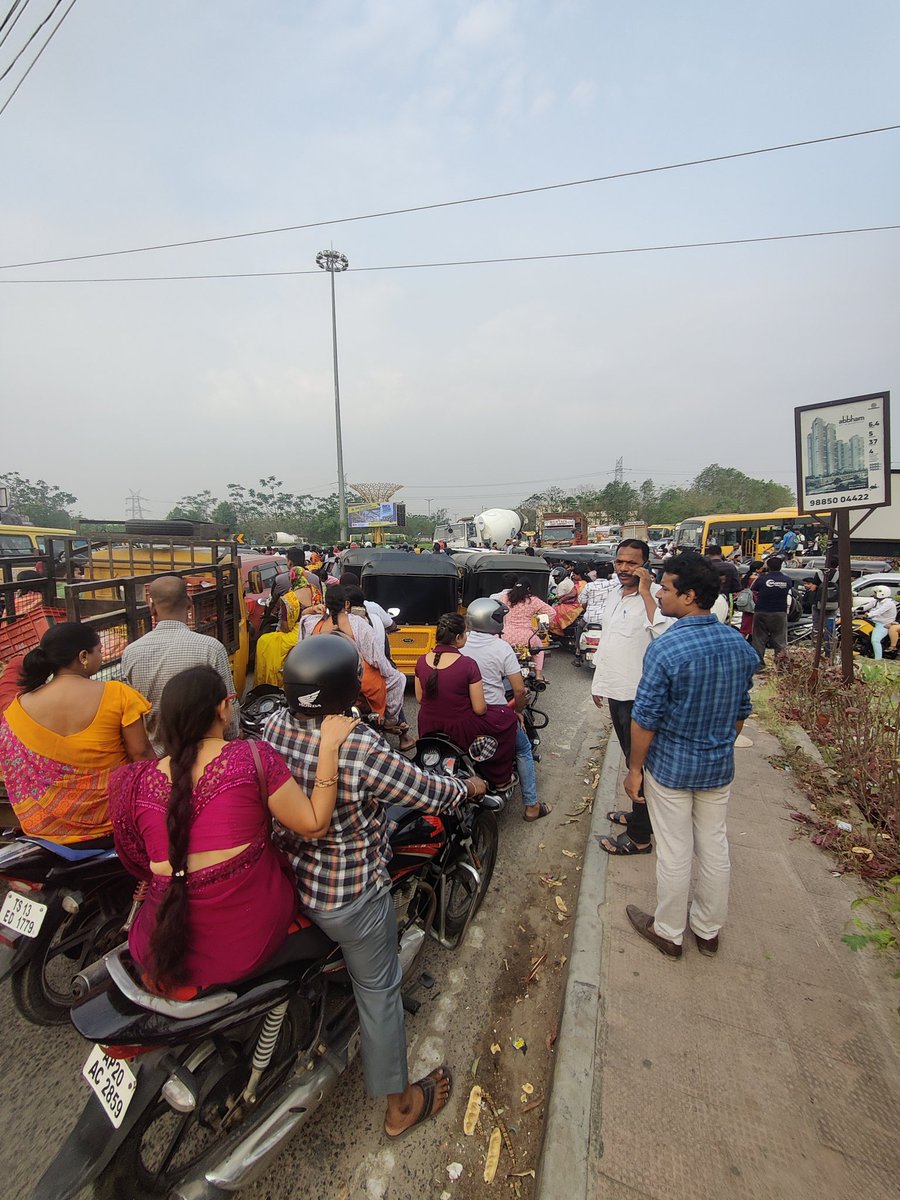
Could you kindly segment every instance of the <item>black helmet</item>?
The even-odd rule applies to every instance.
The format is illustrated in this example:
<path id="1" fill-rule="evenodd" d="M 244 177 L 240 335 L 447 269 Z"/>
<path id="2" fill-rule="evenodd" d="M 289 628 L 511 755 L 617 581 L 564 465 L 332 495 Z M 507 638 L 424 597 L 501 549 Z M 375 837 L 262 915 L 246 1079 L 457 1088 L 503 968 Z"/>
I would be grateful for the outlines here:
<path id="1" fill-rule="evenodd" d="M 283 670 L 284 689 L 289 710 L 294 715 L 307 719 L 342 713 L 355 703 L 360 691 L 362 672 L 362 662 L 354 644 L 342 634 L 325 634 L 307 637 L 289 652 Z"/>
<path id="2" fill-rule="evenodd" d="M 466 617 L 467 626 L 471 630 L 484 633 L 499 635 L 502 631 L 504 618 L 509 611 L 508 607 L 501 602 L 487 597 L 482 597 L 471 602 L 467 608 Z"/>

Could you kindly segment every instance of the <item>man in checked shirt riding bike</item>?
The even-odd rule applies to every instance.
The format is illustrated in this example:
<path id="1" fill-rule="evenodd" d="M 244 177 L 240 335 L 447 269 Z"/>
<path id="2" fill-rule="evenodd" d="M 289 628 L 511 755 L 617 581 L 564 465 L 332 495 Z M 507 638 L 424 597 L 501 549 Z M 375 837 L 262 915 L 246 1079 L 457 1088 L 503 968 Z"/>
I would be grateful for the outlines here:
<path id="1" fill-rule="evenodd" d="M 308 842 L 280 826 L 275 838 L 293 861 L 301 908 L 341 948 L 352 982 L 360 1019 L 362 1061 L 367 1092 L 388 1098 L 384 1126 L 387 1136 L 397 1137 L 445 1107 L 450 1095 L 453 1075 L 444 1065 L 415 1083 L 409 1084 L 396 919 L 387 866 L 390 856 L 387 805 L 394 803 L 436 814 L 485 793 L 487 785 L 480 779 L 461 780 L 426 773 L 389 747 L 377 733 L 361 723 L 347 737 L 339 752 L 337 799 L 330 827 L 324 837 Z M 357 697 L 362 669 L 353 643 L 340 634 L 308 638 L 290 652 L 283 667 L 288 710 L 274 714 L 265 725 L 264 738 L 286 761 L 302 787 L 314 788 L 321 717 L 345 711 Z"/>

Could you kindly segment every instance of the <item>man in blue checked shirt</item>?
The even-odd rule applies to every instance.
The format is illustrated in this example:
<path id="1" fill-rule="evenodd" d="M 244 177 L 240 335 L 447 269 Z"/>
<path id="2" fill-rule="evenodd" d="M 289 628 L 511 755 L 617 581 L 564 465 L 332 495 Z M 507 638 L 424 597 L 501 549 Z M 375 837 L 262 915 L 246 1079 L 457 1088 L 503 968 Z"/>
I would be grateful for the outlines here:
<path id="1" fill-rule="evenodd" d="M 726 831 L 726 810 L 734 774 L 733 743 L 751 709 L 749 692 L 758 662 L 756 653 L 732 626 L 720 624 L 710 611 L 720 590 L 717 571 L 707 559 L 690 553 L 667 560 L 657 601 L 663 614 L 678 619 L 665 635 L 648 646 L 632 712 L 631 757 L 624 790 L 636 802 L 642 785 L 657 842 L 657 903 L 654 915 L 628 904 L 626 912 L 636 931 L 668 957 L 680 958 L 686 924 L 693 852 L 698 856 L 698 872 L 688 919 L 700 953 L 710 956 L 717 952 L 728 901 L 730 865 Z"/>

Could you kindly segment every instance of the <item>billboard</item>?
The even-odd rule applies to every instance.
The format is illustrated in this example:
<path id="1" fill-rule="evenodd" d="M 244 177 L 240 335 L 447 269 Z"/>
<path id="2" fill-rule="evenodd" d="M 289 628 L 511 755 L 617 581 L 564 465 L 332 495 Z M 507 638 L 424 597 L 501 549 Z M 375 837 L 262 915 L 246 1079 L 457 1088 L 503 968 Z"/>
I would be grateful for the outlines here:
<path id="1" fill-rule="evenodd" d="M 884 392 L 795 408 L 798 512 L 805 512 L 874 507 L 890 503 L 890 478 L 889 393 Z"/>
<path id="2" fill-rule="evenodd" d="M 348 506 L 348 520 L 350 529 L 364 529 L 387 526 L 405 528 L 406 522 L 406 505 L 402 503 L 388 503 L 376 504 L 357 504 Z"/>

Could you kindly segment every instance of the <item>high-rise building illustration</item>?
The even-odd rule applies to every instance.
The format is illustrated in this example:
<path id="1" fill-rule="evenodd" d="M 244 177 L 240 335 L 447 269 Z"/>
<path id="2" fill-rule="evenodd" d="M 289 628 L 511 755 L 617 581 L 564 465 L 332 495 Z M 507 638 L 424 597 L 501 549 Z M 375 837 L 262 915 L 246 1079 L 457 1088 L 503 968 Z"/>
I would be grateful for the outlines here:
<path id="1" fill-rule="evenodd" d="M 854 435 L 846 439 L 839 436 L 839 427 L 834 423 L 825 421 L 819 416 L 813 420 L 810 432 L 807 436 L 807 457 L 809 478 L 816 478 L 831 476 L 837 476 L 845 472 L 865 470 L 865 439 L 860 435 Z"/>

